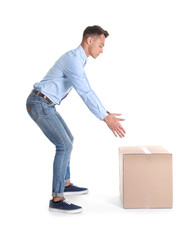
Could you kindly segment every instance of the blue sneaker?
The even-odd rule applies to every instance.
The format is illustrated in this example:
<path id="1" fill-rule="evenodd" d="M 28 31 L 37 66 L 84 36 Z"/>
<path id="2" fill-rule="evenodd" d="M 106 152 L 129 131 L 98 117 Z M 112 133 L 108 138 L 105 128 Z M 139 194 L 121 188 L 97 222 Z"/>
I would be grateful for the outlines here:
<path id="1" fill-rule="evenodd" d="M 71 203 L 67 200 L 65 198 L 65 200 L 57 202 L 55 202 L 52 200 L 50 200 L 49 209 L 51 211 L 65 213 L 78 213 L 82 211 L 82 207 L 75 205 Z"/>
<path id="2" fill-rule="evenodd" d="M 75 186 L 76 185 L 71 184 L 70 186 L 66 187 L 65 187 L 64 191 L 64 195 L 75 195 L 88 193 L 88 189 L 87 188 L 83 188 Z"/>

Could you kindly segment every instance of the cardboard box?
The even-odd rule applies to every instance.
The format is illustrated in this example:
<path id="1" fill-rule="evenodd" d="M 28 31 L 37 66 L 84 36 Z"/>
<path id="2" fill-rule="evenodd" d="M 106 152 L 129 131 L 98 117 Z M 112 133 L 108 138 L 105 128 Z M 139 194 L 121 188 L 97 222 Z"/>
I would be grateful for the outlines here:
<path id="1" fill-rule="evenodd" d="M 125 147 L 119 147 L 120 169 L 120 194 L 124 209 L 125 208 L 172 208 L 173 202 L 173 189 L 172 166 L 172 154 L 160 146 L 147 146 L 143 147 L 135 146 L 129 146 Z"/>

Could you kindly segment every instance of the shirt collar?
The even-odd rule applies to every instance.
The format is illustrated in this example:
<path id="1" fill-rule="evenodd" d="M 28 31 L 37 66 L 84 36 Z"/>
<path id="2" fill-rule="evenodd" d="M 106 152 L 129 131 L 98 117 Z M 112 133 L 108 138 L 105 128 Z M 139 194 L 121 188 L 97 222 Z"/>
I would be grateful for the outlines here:
<path id="1" fill-rule="evenodd" d="M 80 55 L 80 56 L 84 61 L 85 62 L 86 62 L 88 58 L 87 57 L 85 52 L 82 46 L 80 45 L 78 48 Z"/>

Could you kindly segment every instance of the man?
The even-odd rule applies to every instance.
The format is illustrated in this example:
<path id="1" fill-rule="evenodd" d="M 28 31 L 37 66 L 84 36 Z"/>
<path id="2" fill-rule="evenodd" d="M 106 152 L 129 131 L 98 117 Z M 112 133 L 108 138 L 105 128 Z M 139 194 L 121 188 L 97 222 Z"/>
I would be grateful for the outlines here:
<path id="1" fill-rule="evenodd" d="M 46 75 L 43 80 L 35 84 L 34 83 L 34 88 L 27 100 L 27 110 L 32 119 L 36 122 L 46 136 L 56 147 L 56 152 L 53 167 L 53 179 L 52 194 L 53 198 L 50 201 L 49 210 L 58 211 L 69 213 L 76 213 L 82 211 L 81 207 L 67 201 L 64 196 L 68 194 L 83 194 L 88 192 L 88 188 L 81 188 L 74 185 L 70 182 L 70 157 L 73 144 L 73 137 L 65 122 L 56 110 L 55 105 L 60 103 L 74 87 L 75 89 L 89 109 L 97 118 L 104 121 L 114 134 L 115 136 L 124 137 L 125 131 L 119 121 L 125 120 L 116 117 L 122 114 L 110 114 L 104 107 L 99 99 L 91 88 L 87 77 L 84 71 L 84 67 L 89 56 L 96 58 L 103 52 L 105 41 L 105 39 L 110 34 L 97 25 L 88 27 L 84 30 L 82 42 L 78 48 L 73 50 L 69 51 L 60 57 Z"/>

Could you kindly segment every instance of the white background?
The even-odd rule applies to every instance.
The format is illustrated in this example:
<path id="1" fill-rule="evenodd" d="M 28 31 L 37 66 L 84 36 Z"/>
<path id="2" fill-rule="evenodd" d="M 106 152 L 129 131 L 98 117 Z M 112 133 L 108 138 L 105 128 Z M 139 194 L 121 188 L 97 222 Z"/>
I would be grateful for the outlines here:
<path id="1" fill-rule="evenodd" d="M 1 112 L 1 165 L 0 169 L 1 219 L 1 233 L 4 239 L 53 239 L 57 238 L 109 239 L 110 237 L 124 239 L 171 239 L 175 238 L 190 239 L 191 235 L 189 230 L 191 207 L 190 185 L 191 181 L 190 168 L 191 155 L 190 150 L 191 123 L 190 107 L 191 99 L 189 82 L 191 78 L 190 68 L 191 60 L 191 12 L 190 1 L 182 0 L 137 0 L 129 1 L 121 0 L 115 1 L 65 0 L 20 0 L 14 1 L 9 0 L 0 2 L 1 42 L 0 46 L 1 86 L 0 90 Z M 29 117 L 26 111 L 25 103 L 34 83 L 40 81 L 58 58 L 67 51 L 75 48 L 80 44 L 83 31 L 88 25 L 100 25 L 109 32 L 110 36 L 106 39 L 104 53 L 95 60 L 90 57 L 86 66 L 86 72 L 93 88 L 109 112 L 122 113 L 126 121 L 122 123 L 127 133 L 125 139 L 115 138 L 105 124 L 93 116 L 74 89 L 57 109 L 66 121 L 75 138 L 71 164 L 72 182 L 89 188 L 89 195 L 68 198 L 73 202 L 83 206 L 83 213 L 75 215 L 53 214 L 48 211 L 48 204 L 51 197 L 52 165 L 55 149 Z M 174 195 L 174 209 L 158 210 L 126 210 L 122 208 L 119 196 L 119 176 L 118 147 L 128 145 L 161 145 L 173 153 Z"/>

